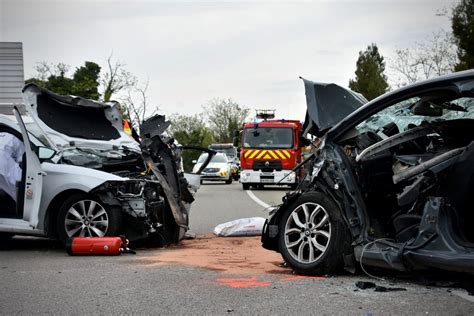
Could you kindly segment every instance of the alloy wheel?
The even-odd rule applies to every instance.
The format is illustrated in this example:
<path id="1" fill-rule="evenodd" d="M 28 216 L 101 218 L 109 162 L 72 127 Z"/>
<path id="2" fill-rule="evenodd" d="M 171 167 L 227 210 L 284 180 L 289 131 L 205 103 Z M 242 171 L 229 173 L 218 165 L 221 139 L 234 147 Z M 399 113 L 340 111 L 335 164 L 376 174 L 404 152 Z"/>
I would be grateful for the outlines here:
<path id="1" fill-rule="evenodd" d="M 69 238 L 74 236 L 85 237 L 102 237 L 106 234 L 109 224 L 108 214 L 102 205 L 95 201 L 91 200 L 82 200 L 73 204 L 67 211 L 64 224 L 65 230 Z"/>
<path id="2" fill-rule="evenodd" d="M 308 264 L 317 261 L 327 250 L 331 237 L 331 225 L 329 215 L 324 207 L 316 203 L 308 202 L 299 205 L 292 211 L 285 224 L 284 237 L 285 246 L 292 258 L 301 263 Z"/>

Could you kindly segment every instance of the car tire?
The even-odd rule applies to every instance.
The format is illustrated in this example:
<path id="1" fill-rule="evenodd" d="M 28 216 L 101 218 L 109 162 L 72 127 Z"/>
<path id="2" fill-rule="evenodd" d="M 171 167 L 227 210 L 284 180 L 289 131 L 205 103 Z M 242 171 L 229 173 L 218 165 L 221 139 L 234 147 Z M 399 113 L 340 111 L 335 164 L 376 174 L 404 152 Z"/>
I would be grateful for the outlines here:
<path id="1" fill-rule="evenodd" d="M 249 190 L 250 189 L 250 185 L 246 183 L 243 183 L 242 186 L 243 190 Z"/>
<path id="2" fill-rule="evenodd" d="M 230 178 L 224 182 L 227 184 L 232 184 L 233 180 L 232 177 L 228 177 Z"/>
<path id="3" fill-rule="evenodd" d="M 335 203 L 327 196 L 319 192 L 309 192 L 302 195 L 286 208 L 279 222 L 279 234 L 278 239 L 279 251 L 286 262 L 292 268 L 299 274 L 312 275 L 318 275 L 334 273 L 340 271 L 344 266 L 343 255 L 350 251 L 350 244 L 351 240 L 349 231 L 342 217 L 341 212 Z"/>
<path id="4" fill-rule="evenodd" d="M 121 230 L 122 222 L 121 210 L 115 207 L 105 205 L 97 199 L 86 194 L 76 194 L 65 200 L 59 210 L 57 221 L 57 232 L 60 240 L 64 245 L 71 237 L 89 237 L 116 236 L 120 234 Z"/>

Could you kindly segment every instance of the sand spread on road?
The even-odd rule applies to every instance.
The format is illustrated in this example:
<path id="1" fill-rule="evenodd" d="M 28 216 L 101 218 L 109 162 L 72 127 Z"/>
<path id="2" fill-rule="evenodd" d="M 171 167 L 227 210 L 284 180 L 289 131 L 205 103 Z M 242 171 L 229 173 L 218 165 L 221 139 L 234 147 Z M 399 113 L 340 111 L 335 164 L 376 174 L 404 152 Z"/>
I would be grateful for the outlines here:
<path id="1" fill-rule="evenodd" d="M 218 237 L 212 234 L 207 234 L 191 240 L 184 240 L 178 245 L 159 250 L 158 255 L 148 256 L 144 258 L 146 265 L 153 266 L 160 266 L 172 264 L 180 264 L 198 267 L 220 272 L 235 274 L 251 274 L 253 275 L 266 273 L 271 274 L 291 274 L 292 270 L 282 266 L 282 258 L 278 253 L 264 249 L 261 245 L 260 237 Z"/>

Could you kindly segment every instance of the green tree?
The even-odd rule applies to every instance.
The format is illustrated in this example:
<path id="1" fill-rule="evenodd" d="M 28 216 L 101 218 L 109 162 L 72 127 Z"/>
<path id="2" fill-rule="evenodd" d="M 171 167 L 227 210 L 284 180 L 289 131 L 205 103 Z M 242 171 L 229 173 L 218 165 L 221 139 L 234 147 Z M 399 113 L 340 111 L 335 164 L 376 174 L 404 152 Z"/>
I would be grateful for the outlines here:
<path id="1" fill-rule="evenodd" d="M 171 136 L 175 138 L 180 144 L 185 145 L 207 148 L 210 144 L 214 142 L 213 132 L 206 126 L 203 114 L 189 115 L 184 115 L 174 114 L 169 118 L 172 123 L 168 130 Z M 201 152 L 197 151 L 186 150 L 183 154 L 183 165 L 185 171 L 191 170 L 193 163 L 191 161 L 197 159 Z"/>
<path id="2" fill-rule="evenodd" d="M 86 61 L 84 65 L 76 69 L 72 79 L 74 80 L 73 94 L 79 96 L 84 97 L 89 99 L 98 100 L 101 94 L 98 92 L 99 82 L 98 83 L 101 68 L 99 65 L 93 62 Z"/>
<path id="3" fill-rule="evenodd" d="M 73 78 L 68 77 L 69 66 L 63 63 L 53 64 L 49 64 L 45 62 L 40 62 L 35 66 L 36 74 L 33 78 L 26 80 L 26 83 L 34 83 L 58 94 L 65 95 L 74 95 L 97 100 L 100 95 L 98 91 L 99 82 L 100 66 L 93 62 L 86 61 L 83 66 L 77 68 L 72 77 Z"/>
<path id="4" fill-rule="evenodd" d="M 384 58 L 380 54 L 376 45 L 377 44 L 370 44 L 365 51 L 360 51 L 356 65 L 356 69 L 355 73 L 356 77 L 354 80 L 350 79 L 349 82 L 349 88 L 354 91 L 360 93 L 369 100 L 371 100 L 384 93 L 389 89 L 386 75 L 384 74 L 385 68 Z"/>
<path id="5" fill-rule="evenodd" d="M 455 70 L 458 71 L 470 69 L 474 68 L 474 0 L 461 0 L 453 9 L 451 18 L 453 34 L 458 48 L 457 52 L 459 60 L 459 63 L 455 66 Z"/>
<path id="6" fill-rule="evenodd" d="M 220 143 L 228 143 L 232 142 L 233 135 L 233 131 L 241 129 L 242 125 L 249 115 L 249 109 L 241 106 L 232 100 L 231 98 L 227 99 L 221 99 L 217 98 L 210 101 L 207 106 L 204 106 L 210 126 L 216 140 Z"/>

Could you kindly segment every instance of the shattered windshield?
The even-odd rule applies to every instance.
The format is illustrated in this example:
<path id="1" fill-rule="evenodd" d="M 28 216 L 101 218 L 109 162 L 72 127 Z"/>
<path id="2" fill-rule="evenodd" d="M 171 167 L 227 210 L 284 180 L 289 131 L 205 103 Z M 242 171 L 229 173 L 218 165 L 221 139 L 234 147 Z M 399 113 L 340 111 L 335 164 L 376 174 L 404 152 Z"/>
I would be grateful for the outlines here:
<path id="1" fill-rule="evenodd" d="M 420 97 L 414 97 L 395 104 L 375 114 L 355 127 L 361 133 L 369 131 L 378 132 L 385 126 L 391 123 L 395 123 L 400 131 L 404 131 L 413 126 L 419 126 L 424 121 L 429 122 L 439 120 L 470 119 L 474 119 L 474 98 L 461 98 L 447 102 L 439 103 L 430 103 L 430 111 L 439 110 L 439 115 L 423 115 L 413 114 L 415 106 L 419 104 L 421 99 Z"/>
<path id="2" fill-rule="evenodd" d="M 291 128 L 283 128 L 269 127 L 267 128 L 249 128 L 244 130 L 243 148 L 293 148 L 293 134 Z"/>

